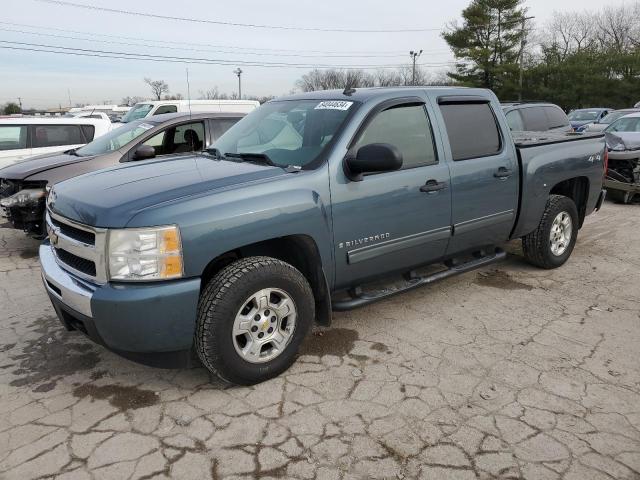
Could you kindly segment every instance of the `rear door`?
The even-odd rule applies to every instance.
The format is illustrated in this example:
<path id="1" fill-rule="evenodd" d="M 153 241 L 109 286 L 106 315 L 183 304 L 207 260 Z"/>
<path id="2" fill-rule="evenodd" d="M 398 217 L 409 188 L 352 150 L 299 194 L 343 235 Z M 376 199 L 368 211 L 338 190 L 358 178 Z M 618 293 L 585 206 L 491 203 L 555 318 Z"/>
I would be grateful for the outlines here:
<path id="1" fill-rule="evenodd" d="M 516 216 L 519 182 L 519 173 L 513 142 L 501 132 L 507 131 L 506 123 L 499 123 L 492 104 L 484 97 L 461 96 L 457 97 L 442 97 L 438 99 L 439 109 L 444 121 L 449 147 L 451 178 L 453 235 L 447 250 L 448 255 L 464 251 L 474 247 L 494 245 L 506 241 L 509 237 Z"/>

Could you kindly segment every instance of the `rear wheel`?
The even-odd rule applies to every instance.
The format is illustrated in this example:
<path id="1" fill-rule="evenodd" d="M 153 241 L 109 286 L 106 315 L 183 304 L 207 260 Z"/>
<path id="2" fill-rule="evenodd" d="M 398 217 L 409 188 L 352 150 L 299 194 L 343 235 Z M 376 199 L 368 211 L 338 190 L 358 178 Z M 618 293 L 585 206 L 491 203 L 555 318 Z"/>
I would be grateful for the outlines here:
<path id="1" fill-rule="evenodd" d="M 567 261 L 573 250 L 577 238 L 578 226 L 578 213 L 574 202 L 570 198 L 559 195 L 551 195 L 548 200 L 541 220 L 536 230 L 522 238 L 523 253 L 528 262 L 541 268 L 550 269 L 559 267 Z"/>
<path id="2" fill-rule="evenodd" d="M 232 263 L 217 274 L 205 287 L 200 298 L 195 342 L 198 355 L 206 368 L 226 381 L 246 385 L 258 383 L 278 375 L 292 364 L 302 341 L 309 329 L 314 317 L 314 300 L 312 291 L 305 277 L 290 264 L 270 257 L 250 257 Z"/>

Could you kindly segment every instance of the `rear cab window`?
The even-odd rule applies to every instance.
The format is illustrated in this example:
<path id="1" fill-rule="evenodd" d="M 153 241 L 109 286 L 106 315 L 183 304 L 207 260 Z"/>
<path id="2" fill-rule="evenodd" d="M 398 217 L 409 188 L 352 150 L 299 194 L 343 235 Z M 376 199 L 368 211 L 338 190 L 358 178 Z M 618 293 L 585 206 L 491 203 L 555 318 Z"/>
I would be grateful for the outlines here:
<path id="1" fill-rule="evenodd" d="M 502 140 L 498 124 L 490 104 L 486 103 L 444 103 L 439 106 L 443 116 L 454 162 L 458 161 L 497 155 L 502 149 Z"/>
<path id="2" fill-rule="evenodd" d="M 27 134 L 28 128 L 24 125 L 2 125 L 0 128 L 0 151 L 8 150 L 27 149 Z"/>

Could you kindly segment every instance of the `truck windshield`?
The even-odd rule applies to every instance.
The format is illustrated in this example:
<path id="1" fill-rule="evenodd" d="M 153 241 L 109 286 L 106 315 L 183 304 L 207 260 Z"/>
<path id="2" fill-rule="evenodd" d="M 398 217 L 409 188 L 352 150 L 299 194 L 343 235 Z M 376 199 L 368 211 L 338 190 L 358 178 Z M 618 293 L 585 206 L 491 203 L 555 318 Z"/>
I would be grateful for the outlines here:
<path id="1" fill-rule="evenodd" d="M 156 126 L 153 124 L 144 122 L 139 120 L 122 126 L 115 129 L 104 135 L 97 138 L 93 141 L 82 147 L 75 150 L 75 154 L 79 156 L 92 156 L 107 153 L 118 149 L 145 133 Z"/>
<path id="2" fill-rule="evenodd" d="M 357 102 L 340 100 L 323 101 L 319 100 L 287 100 L 267 103 L 255 110 L 232 127 L 213 145 L 220 154 L 258 154 L 265 155 L 277 166 L 291 166 L 304 167 L 311 164 L 321 154 L 325 147 L 337 133 L 350 111 L 355 110 Z"/>
<path id="3" fill-rule="evenodd" d="M 127 123 L 136 120 L 144 118 L 151 110 L 154 106 L 151 104 L 147 104 L 141 103 L 143 104 L 137 104 L 130 110 L 124 115 L 120 121 L 123 123 Z"/>

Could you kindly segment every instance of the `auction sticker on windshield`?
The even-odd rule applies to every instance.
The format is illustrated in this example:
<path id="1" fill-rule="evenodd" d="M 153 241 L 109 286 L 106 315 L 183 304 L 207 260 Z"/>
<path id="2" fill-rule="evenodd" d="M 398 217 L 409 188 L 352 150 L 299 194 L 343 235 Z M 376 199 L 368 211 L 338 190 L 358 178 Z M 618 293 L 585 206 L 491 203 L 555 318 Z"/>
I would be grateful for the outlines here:
<path id="1" fill-rule="evenodd" d="M 323 101 L 318 104 L 314 109 L 323 110 L 348 110 L 353 103 L 354 102 L 348 101 L 341 101 L 338 100 L 334 101 Z"/>

